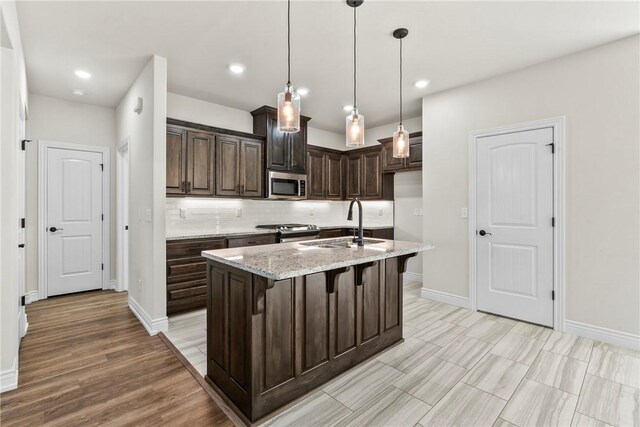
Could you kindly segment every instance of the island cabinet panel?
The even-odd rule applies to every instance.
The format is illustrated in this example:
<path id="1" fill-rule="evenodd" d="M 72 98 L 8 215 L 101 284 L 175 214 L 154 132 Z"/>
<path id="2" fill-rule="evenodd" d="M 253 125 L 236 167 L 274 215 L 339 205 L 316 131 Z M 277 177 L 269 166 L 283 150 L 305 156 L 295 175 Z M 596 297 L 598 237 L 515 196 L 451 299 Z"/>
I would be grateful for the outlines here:
<path id="1" fill-rule="evenodd" d="M 356 285 L 354 279 L 354 269 L 353 268 L 339 276 L 339 279 L 334 297 L 334 306 L 333 311 L 335 315 L 334 325 L 336 325 L 335 330 L 335 356 L 337 357 L 355 348 L 357 344 L 357 330 L 358 320 L 356 316 L 358 287 Z"/>
<path id="2" fill-rule="evenodd" d="M 265 381 L 263 391 L 266 391 L 287 381 L 294 377 L 294 302 L 294 279 L 275 282 L 274 287 L 265 293 L 264 337 L 265 347 L 262 356 L 265 363 L 264 368 L 264 375 Z M 260 352 L 260 348 L 255 350 Z"/>
<path id="3" fill-rule="evenodd" d="M 325 272 L 300 277 L 296 282 L 297 309 L 297 324 L 301 322 L 300 333 L 300 346 L 304 350 L 300 353 L 301 359 L 301 371 L 305 372 L 329 360 L 329 339 L 330 295 L 326 289 L 326 281 Z"/>
<path id="4" fill-rule="evenodd" d="M 280 280 L 273 280 L 211 260 L 207 261 L 208 282 L 207 305 L 207 382 L 227 399 L 228 403 L 248 422 L 255 422 L 277 409 L 402 340 L 402 279 L 397 257 Z"/>

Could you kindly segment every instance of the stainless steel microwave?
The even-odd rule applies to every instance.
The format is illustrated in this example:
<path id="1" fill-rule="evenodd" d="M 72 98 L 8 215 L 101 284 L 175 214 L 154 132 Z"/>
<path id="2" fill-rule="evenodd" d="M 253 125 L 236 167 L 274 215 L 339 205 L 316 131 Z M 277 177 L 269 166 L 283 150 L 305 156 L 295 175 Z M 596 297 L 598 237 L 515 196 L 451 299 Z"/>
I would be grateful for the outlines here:
<path id="1" fill-rule="evenodd" d="M 307 175 L 303 174 L 295 174 L 282 172 L 268 171 L 267 194 L 267 198 L 272 199 L 277 199 L 298 200 L 307 199 L 307 192 L 306 187 L 307 179 Z"/>

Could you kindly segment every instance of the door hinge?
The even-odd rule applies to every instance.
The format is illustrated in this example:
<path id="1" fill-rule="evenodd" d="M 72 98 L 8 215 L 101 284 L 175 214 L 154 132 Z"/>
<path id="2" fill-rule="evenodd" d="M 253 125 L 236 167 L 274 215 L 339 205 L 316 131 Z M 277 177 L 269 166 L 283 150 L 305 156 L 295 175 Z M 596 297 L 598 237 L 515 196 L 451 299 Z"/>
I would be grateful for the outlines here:
<path id="1" fill-rule="evenodd" d="M 556 291 L 552 290 L 552 300 L 555 300 L 555 292 Z"/>
<path id="2" fill-rule="evenodd" d="M 23 230 L 26 226 L 26 220 L 25 218 L 21 218 L 20 221 L 20 228 L 23 228 Z"/>
<path id="3" fill-rule="evenodd" d="M 20 248 L 24 248 L 25 246 L 25 244 L 19 244 L 18 247 Z"/>
<path id="4" fill-rule="evenodd" d="M 21 140 L 21 150 L 24 151 L 26 150 L 26 144 L 27 142 L 31 142 L 33 140 L 23 139 L 25 140 Z"/>
<path id="5" fill-rule="evenodd" d="M 551 149 L 552 154 L 555 153 L 555 143 L 550 143 L 546 145 L 551 147 Z"/>
<path id="6" fill-rule="evenodd" d="M 104 214 L 101 214 L 101 220 L 104 221 Z"/>
<path id="7" fill-rule="evenodd" d="M 21 306 L 25 306 L 26 304 L 26 295 L 22 295 L 24 296 L 21 296 L 20 302 Z"/>
<path id="8" fill-rule="evenodd" d="M 101 171 L 104 171 L 104 164 L 102 163 L 100 163 Z"/>
<path id="9" fill-rule="evenodd" d="M 552 217 L 551 223 L 552 227 L 555 227 L 555 217 Z"/>
<path id="10" fill-rule="evenodd" d="M 125 225 L 125 230 L 129 230 L 129 226 L 127 225 Z"/>
<path id="11" fill-rule="evenodd" d="M 104 264 L 101 264 L 101 270 L 104 270 Z"/>

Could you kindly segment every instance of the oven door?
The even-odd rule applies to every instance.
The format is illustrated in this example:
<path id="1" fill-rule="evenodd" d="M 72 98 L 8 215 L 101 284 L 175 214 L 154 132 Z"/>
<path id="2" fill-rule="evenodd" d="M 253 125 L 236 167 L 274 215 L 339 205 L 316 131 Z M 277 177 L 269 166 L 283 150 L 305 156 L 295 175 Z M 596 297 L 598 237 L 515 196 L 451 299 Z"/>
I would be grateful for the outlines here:
<path id="1" fill-rule="evenodd" d="M 268 179 L 268 198 L 273 199 L 280 199 L 295 200 L 306 199 L 306 175 L 296 174 L 292 174 L 277 172 L 269 172 Z"/>

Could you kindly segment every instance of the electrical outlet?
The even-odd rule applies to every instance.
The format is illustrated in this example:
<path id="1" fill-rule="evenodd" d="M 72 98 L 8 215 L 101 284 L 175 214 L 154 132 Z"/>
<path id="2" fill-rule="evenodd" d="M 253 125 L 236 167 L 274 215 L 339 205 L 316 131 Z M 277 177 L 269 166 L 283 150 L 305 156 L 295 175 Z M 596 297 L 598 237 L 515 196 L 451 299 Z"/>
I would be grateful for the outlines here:
<path id="1" fill-rule="evenodd" d="M 242 209 L 240 208 L 236 208 L 235 212 L 235 216 L 238 218 L 242 217 Z"/>
<path id="2" fill-rule="evenodd" d="M 414 216 L 421 216 L 423 215 L 423 211 L 422 208 L 414 208 Z"/>
<path id="3" fill-rule="evenodd" d="M 379 208 L 378 212 L 378 216 L 383 216 L 384 210 L 383 212 L 383 208 Z"/>
<path id="4" fill-rule="evenodd" d="M 468 208 L 464 207 L 462 208 L 461 209 L 461 218 L 468 218 L 468 217 L 469 211 L 468 213 Z"/>
<path id="5" fill-rule="evenodd" d="M 315 214 L 315 208 L 310 208 L 309 211 L 309 216 L 314 216 Z"/>
<path id="6" fill-rule="evenodd" d="M 187 209 L 185 208 L 181 208 L 179 209 L 180 213 L 180 218 L 186 219 L 187 217 Z"/>
<path id="7" fill-rule="evenodd" d="M 138 291 L 141 292 L 142 290 L 143 281 L 142 278 L 139 278 L 138 281 Z"/>

